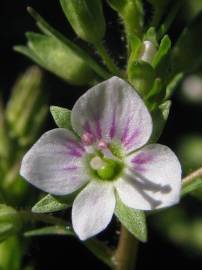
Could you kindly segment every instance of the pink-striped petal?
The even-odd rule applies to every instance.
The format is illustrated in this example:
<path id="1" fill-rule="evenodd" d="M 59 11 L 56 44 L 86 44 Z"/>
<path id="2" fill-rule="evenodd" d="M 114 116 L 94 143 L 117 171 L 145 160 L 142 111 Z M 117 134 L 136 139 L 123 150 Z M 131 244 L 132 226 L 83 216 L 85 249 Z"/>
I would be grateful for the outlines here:
<path id="1" fill-rule="evenodd" d="M 137 209 L 148 210 L 156 209 L 169 206 L 177 203 L 180 199 L 181 181 L 181 166 L 175 154 L 166 146 L 158 144 L 151 144 L 134 153 L 128 157 L 128 165 L 129 167 L 122 179 L 116 182 L 115 185 L 121 199 L 124 203 L 130 207 Z"/>
<path id="2" fill-rule="evenodd" d="M 120 141 L 128 153 L 144 145 L 150 137 L 152 130 L 152 122 L 151 117 L 147 109 L 142 100 L 133 88 L 123 80 L 117 77 L 112 77 L 112 78 L 99 84 L 92 88 L 78 100 L 73 108 L 71 116 L 72 124 L 75 131 L 81 136 L 86 133 L 91 134 L 95 141 L 103 140 L 109 142 L 112 140 Z"/>
<path id="3" fill-rule="evenodd" d="M 73 192 L 85 184 L 89 179 L 84 165 L 83 158 L 85 154 L 85 149 L 72 132 L 66 129 L 59 128 L 46 132 L 26 154 L 23 158 L 20 173 L 26 180 L 43 191 L 57 195 L 64 195 Z"/>

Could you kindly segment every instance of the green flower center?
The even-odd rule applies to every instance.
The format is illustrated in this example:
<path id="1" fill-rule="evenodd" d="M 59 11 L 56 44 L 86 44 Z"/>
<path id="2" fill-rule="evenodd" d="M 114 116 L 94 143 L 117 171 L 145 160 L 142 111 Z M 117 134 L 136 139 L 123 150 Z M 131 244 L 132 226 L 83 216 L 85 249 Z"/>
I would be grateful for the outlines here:
<path id="1" fill-rule="evenodd" d="M 116 179 L 120 174 L 123 168 L 123 163 L 122 165 L 119 161 L 110 159 L 105 157 L 95 156 L 90 160 L 90 167 L 96 175 L 100 180 L 108 181 L 112 181 Z"/>

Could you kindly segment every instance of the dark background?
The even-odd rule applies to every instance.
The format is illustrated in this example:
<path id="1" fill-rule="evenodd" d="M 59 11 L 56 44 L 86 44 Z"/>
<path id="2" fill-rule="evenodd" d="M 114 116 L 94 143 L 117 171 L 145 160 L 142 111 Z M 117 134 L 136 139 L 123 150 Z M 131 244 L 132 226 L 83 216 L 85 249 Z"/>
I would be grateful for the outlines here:
<path id="1" fill-rule="evenodd" d="M 13 45 L 24 44 L 26 40 L 23 33 L 30 30 L 36 31 L 35 25 L 33 20 L 26 11 L 26 6 L 31 5 L 56 28 L 73 39 L 78 43 L 62 12 L 58 0 L 32 0 L 27 1 L 19 0 L 8 0 L 1 3 L 0 14 L 0 89 L 3 90 L 3 96 L 5 101 L 8 99 L 11 87 L 18 75 L 25 70 L 25 68 L 32 64 L 28 59 L 12 50 Z M 41 237 L 32 240 L 31 247 L 28 253 L 25 257 L 25 261 L 33 261 L 36 270 L 69 269 L 77 269 L 84 268 L 101 270 L 108 269 L 100 262 L 75 239 L 62 237 Z M 137 264 L 137 268 L 142 270 L 150 268 L 157 270 L 167 269 L 180 267 L 186 270 L 200 268 L 202 265 L 202 257 L 197 257 L 183 251 L 175 245 L 171 244 L 157 233 L 149 223 L 149 242 L 146 244 L 140 244 L 139 256 Z M 184 106 L 175 95 L 174 101 L 169 120 L 164 133 L 161 139 L 161 143 L 167 144 L 174 149 L 180 136 L 188 131 L 193 131 L 197 133 L 201 133 L 202 117 L 198 117 L 202 112 L 201 107 Z M 51 105 L 52 104 L 71 108 L 76 100 L 87 88 L 78 88 L 68 85 L 49 73 L 45 72 L 46 85 L 45 90 L 49 96 Z M 114 23 L 116 16 L 105 4 L 105 12 L 108 23 L 108 32 L 107 39 L 109 47 L 113 49 L 113 54 L 116 56 L 123 53 L 123 46 L 116 46 L 121 29 Z M 182 19 L 175 22 L 175 31 L 171 32 L 171 37 L 175 40 L 177 33 L 182 29 Z M 113 223 L 104 235 L 104 239 L 113 234 L 114 228 Z M 54 124 L 50 118 L 47 125 L 44 129 L 53 128 Z M 112 243 L 117 242 L 117 236 L 113 236 Z"/>

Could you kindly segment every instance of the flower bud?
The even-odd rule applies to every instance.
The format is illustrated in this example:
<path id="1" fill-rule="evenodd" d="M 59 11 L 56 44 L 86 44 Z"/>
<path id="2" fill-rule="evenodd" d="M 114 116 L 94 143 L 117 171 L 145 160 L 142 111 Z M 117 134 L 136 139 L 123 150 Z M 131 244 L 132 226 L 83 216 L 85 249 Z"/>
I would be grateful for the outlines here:
<path id="1" fill-rule="evenodd" d="M 140 0 L 132 0 L 134 1 L 128 0 L 108 0 L 109 3 L 113 9 L 117 11 L 123 20 L 125 26 L 126 32 L 129 35 L 134 35 L 134 34 L 140 37 L 142 35 L 143 25 L 144 25 L 143 20 L 144 15 L 143 8 Z"/>
<path id="2" fill-rule="evenodd" d="M 146 62 L 151 64 L 155 54 L 156 54 L 157 50 L 156 49 L 152 42 L 148 40 L 145 40 L 142 45 L 142 48 L 140 50 L 139 59 Z"/>
<path id="3" fill-rule="evenodd" d="M 60 77 L 64 80 L 74 85 L 82 85 L 90 83 L 95 78 L 95 74 L 79 54 L 72 44 L 69 44 L 69 46 L 58 39 L 54 37 L 50 36 L 46 36 L 41 34 L 31 33 L 27 33 L 28 42 L 28 46 L 31 51 L 35 56 L 35 61 L 44 68 Z"/>
<path id="4" fill-rule="evenodd" d="M 103 38 L 105 34 L 106 27 L 105 23 L 105 19 L 103 13 L 102 4 L 100 0 L 79 0 L 81 1 L 75 0 L 60 0 L 61 5 L 66 16 L 69 22 L 76 33 L 80 38 L 84 40 L 93 44 L 99 43 Z"/>

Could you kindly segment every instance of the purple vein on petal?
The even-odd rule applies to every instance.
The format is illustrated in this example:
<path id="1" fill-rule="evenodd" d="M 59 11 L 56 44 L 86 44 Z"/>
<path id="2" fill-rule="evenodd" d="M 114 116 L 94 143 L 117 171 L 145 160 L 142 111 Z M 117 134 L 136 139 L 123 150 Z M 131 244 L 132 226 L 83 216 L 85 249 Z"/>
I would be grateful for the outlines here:
<path id="1" fill-rule="evenodd" d="M 141 172 L 145 172 L 146 168 L 148 164 L 149 163 L 153 160 L 153 156 L 149 154 L 143 153 L 141 153 L 139 154 L 132 159 L 131 161 L 133 165 L 133 169 L 136 171 Z"/>
<path id="2" fill-rule="evenodd" d="M 72 156 L 75 157 L 81 157 L 83 154 L 82 150 L 81 152 L 80 149 L 76 149 L 75 147 L 68 146 L 67 153 L 66 151 L 67 154 Z"/>
<path id="3" fill-rule="evenodd" d="M 90 124 L 89 121 L 86 121 L 84 125 L 84 129 L 85 133 L 89 133 L 90 134 L 94 137 L 95 137 L 94 134 L 94 132 L 93 132 Z"/>
<path id="4" fill-rule="evenodd" d="M 112 119 L 110 129 L 110 133 L 109 134 L 111 139 L 114 138 L 116 130 L 116 108 L 114 108 L 113 111 L 112 115 Z"/>
<path id="5" fill-rule="evenodd" d="M 72 139 L 73 140 L 69 139 L 66 143 L 65 145 L 67 152 L 66 152 L 67 154 L 72 156 L 75 157 L 80 157 L 84 154 L 85 150 L 83 146 L 78 142 Z"/>
<path id="6" fill-rule="evenodd" d="M 128 146 L 129 148 L 131 144 L 134 144 L 134 140 L 137 139 L 140 134 L 140 130 L 138 129 L 139 128 L 135 129 L 131 135 L 129 136 L 131 137 L 126 138 L 124 145 L 127 149 Z"/>
<path id="7" fill-rule="evenodd" d="M 131 120 L 129 117 L 126 122 L 126 124 L 123 130 L 123 133 L 121 139 L 121 141 L 124 145 L 126 140 L 127 139 L 129 130 L 129 125 Z"/>
<path id="8" fill-rule="evenodd" d="M 68 166 L 64 167 L 64 170 L 67 171 L 74 171 L 78 169 L 78 166 L 71 165 L 73 166 Z"/>
<path id="9" fill-rule="evenodd" d="M 102 132 L 100 124 L 100 120 L 98 118 L 95 122 L 96 128 L 96 134 L 98 139 L 100 140 L 102 137 Z"/>
<path id="10" fill-rule="evenodd" d="M 132 159 L 132 163 L 140 165 L 145 164 L 151 161 L 152 161 L 153 157 L 154 156 L 144 153 L 140 153 Z"/>
<path id="11" fill-rule="evenodd" d="M 75 147 L 80 150 L 80 151 L 85 152 L 85 149 L 83 145 L 79 142 L 72 139 L 68 139 L 66 146 L 69 147 L 67 146 Z"/>

